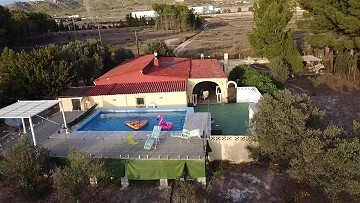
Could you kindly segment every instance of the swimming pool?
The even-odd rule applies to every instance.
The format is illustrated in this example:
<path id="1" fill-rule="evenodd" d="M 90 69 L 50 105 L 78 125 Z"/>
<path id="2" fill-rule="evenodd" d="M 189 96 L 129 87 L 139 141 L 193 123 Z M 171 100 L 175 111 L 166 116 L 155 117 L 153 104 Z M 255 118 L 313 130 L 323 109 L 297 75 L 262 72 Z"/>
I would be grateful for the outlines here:
<path id="1" fill-rule="evenodd" d="M 96 112 L 82 123 L 80 125 L 75 131 L 152 131 L 154 126 L 159 124 L 157 119 L 158 115 L 164 115 L 164 121 L 168 121 L 172 122 L 174 126 L 168 131 L 182 131 L 186 117 L 187 112 L 193 112 L 193 108 L 185 108 L 181 109 L 127 109 L 105 110 L 100 110 Z M 137 121 L 140 120 L 147 120 L 148 124 L 139 130 L 134 130 L 126 125 L 125 124 L 126 121 Z"/>

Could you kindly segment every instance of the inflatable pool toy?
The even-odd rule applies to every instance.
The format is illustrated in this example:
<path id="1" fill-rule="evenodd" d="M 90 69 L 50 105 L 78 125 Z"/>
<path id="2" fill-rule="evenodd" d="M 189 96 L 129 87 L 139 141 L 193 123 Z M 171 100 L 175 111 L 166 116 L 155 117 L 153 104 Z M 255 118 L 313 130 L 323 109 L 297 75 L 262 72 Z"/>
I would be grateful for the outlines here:
<path id="1" fill-rule="evenodd" d="M 146 120 L 136 120 L 132 121 L 125 121 L 125 125 L 126 125 L 131 128 L 135 130 L 137 130 L 141 129 L 147 125 L 148 123 L 148 121 Z"/>
<path id="2" fill-rule="evenodd" d="M 161 130 L 169 130 L 173 128 L 173 123 L 171 122 L 164 121 L 164 115 L 158 115 L 158 119 L 160 119 L 158 124 L 161 128 Z"/>

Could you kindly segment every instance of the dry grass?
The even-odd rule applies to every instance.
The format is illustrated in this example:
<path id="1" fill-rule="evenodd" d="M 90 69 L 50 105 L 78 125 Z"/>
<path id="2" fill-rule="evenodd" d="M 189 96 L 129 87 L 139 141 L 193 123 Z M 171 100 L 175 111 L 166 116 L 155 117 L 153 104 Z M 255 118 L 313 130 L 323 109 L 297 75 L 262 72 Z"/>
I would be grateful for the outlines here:
<path id="1" fill-rule="evenodd" d="M 221 14 L 211 15 L 206 17 L 207 25 L 206 24 L 207 29 L 206 29 L 192 39 L 191 43 L 184 48 L 177 54 L 177 56 L 198 58 L 200 55 L 200 53 L 204 53 L 206 57 L 210 56 L 212 58 L 222 58 L 224 53 L 229 53 L 229 58 L 238 58 L 240 53 L 240 57 L 246 57 L 252 55 L 250 45 L 247 39 L 247 33 L 252 30 L 253 20 L 253 12 L 241 12 L 239 13 Z"/>
<path id="2" fill-rule="evenodd" d="M 325 110 L 327 114 L 326 115 L 325 119 L 328 125 L 337 125 L 345 129 L 347 132 L 352 133 L 352 124 L 353 120 L 360 120 L 360 115 L 357 113 L 360 112 L 360 107 L 358 103 L 360 99 L 360 85 L 348 82 L 341 77 L 329 74 L 325 74 L 317 77 L 320 83 L 316 89 L 316 95 L 314 95 L 314 88 L 310 78 L 306 77 L 299 77 L 291 79 L 286 83 L 289 85 L 294 85 L 300 88 L 301 92 L 307 93 L 308 95 L 312 95 L 311 99 L 314 105 L 321 109 Z"/>
<path id="3" fill-rule="evenodd" d="M 172 39 L 170 45 L 175 46 L 196 33 L 195 31 L 191 32 L 182 33 L 177 31 L 176 32 L 170 31 L 157 31 L 151 28 L 116 28 L 112 29 L 100 29 L 100 35 L 98 30 L 86 30 L 80 31 L 62 32 L 54 33 L 52 39 L 51 43 L 65 44 L 72 40 L 85 40 L 88 38 L 94 38 L 99 40 L 101 34 L 101 40 L 103 45 L 110 44 L 119 47 L 130 48 L 136 53 L 137 51 L 135 43 L 135 32 L 136 30 L 141 49 L 140 48 L 140 53 L 148 41 L 155 39 L 160 39 L 167 40 Z"/>

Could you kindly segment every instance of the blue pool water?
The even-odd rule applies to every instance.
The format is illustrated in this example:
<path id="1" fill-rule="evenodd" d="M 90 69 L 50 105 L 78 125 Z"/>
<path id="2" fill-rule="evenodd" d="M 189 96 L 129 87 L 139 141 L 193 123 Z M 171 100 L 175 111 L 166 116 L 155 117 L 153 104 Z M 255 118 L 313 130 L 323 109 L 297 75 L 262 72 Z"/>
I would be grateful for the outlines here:
<path id="1" fill-rule="evenodd" d="M 83 123 L 76 131 L 152 131 L 154 126 L 159 124 L 157 118 L 159 114 L 164 115 L 164 121 L 171 121 L 174 125 L 170 131 L 182 131 L 187 112 L 186 110 L 170 111 L 159 111 L 137 112 L 118 112 L 103 110 L 105 111 L 99 111 L 97 112 L 86 120 Z M 136 120 L 148 120 L 149 123 L 143 128 L 139 130 L 134 130 L 129 127 L 125 125 L 125 121 L 134 121 Z"/>

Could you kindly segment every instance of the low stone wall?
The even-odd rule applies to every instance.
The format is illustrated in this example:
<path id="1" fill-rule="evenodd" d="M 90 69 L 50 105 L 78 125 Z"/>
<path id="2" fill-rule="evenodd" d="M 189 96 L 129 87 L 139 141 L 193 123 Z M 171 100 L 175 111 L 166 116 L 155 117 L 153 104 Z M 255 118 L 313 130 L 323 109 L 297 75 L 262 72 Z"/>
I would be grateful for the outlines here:
<path id="1" fill-rule="evenodd" d="M 248 162 L 252 161 L 253 160 L 249 157 L 249 153 L 246 147 L 246 146 L 255 144 L 251 141 L 251 136 L 229 136 L 221 135 L 219 136 L 210 136 L 209 143 L 210 146 L 212 150 L 213 151 L 209 153 L 209 156 L 210 160 L 228 160 L 235 163 Z"/>

